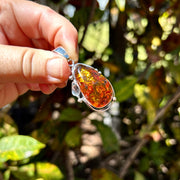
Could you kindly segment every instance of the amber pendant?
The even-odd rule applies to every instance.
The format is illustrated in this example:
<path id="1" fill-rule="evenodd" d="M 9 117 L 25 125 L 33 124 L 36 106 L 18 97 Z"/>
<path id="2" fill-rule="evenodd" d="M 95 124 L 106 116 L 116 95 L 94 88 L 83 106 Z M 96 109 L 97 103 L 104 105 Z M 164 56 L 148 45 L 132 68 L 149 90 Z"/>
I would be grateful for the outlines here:
<path id="1" fill-rule="evenodd" d="M 72 94 L 78 98 L 78 102 L 85 102 L 88 106 L 94 110 L 99 111 L 104 111 L 108 109 L 113 101 L 116 100 L 114 91 L 112 86 L 109 80 L 102 75 L 99 71 L 91 66 L 86 65 L 81 63 L 74 64 L 74 61 L 70 59 L 68 55 L 65 50 L 61 47 L 58 47 L 53 51 L 62 55 L 67 59 L 69 63 L 71 68 L 72 74 L 70 78 L 72 81 Z"/>

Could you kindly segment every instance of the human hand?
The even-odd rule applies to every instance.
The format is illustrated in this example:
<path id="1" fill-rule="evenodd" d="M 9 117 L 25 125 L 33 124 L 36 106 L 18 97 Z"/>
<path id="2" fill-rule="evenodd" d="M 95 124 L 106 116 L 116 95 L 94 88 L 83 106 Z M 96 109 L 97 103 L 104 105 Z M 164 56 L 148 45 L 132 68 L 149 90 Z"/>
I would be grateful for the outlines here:
<path id="1" fill-rule="evenodd" d="M 34 91 L 41 91 L 46 94 L 53 92 L 58 87 L 62 88 L 62 87 L 66 86 L 67 81 L 70 74 L 70 69 L 67 60 L 59 55 L 51 51 L 53 49 L 59 46 L 62 46 L 73 60 L 78 61 L 78 56 L 77 43 L 78 39 L 76 30 L 68 20 L 51 9 L 45 6 L 40 5 L 30 1 L 20 0 L 3 0 L 0 4 L 0 107 L 1 107 L 11 102 L 30 89 Z"/>

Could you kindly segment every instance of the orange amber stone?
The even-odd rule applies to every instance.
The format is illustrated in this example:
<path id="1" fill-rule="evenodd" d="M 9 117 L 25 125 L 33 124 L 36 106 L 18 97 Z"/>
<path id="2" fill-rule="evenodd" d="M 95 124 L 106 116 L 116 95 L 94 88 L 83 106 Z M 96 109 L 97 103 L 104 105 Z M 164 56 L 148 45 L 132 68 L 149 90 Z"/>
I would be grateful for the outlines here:
<path id="1" fill-rule="evenodd" d="M 74 75 L 76 79 L 77 84 L 78 84 L 81 91 L 84 96 L 88 102 L 90 104 L 94 107 L 97 108 L 101 108 L 106 106 L 112 101 L 114 94 L 114 92 L 111 83 L 102 75 L 96 70 L 93 68 L 89 66 L 82 64 L 78 63 L 74 71 Z"/>

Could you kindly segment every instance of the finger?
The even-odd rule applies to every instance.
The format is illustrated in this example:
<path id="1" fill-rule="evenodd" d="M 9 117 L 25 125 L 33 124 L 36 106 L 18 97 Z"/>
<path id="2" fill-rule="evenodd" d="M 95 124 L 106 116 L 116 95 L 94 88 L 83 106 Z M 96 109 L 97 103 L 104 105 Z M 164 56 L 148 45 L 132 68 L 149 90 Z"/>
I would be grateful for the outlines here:
<path id="1" fill-rule="evenodd" d="M 41 84 L 35 83 L 27 84 L 27 86 L 30 90 L 35 91 L 41 91 L 45 94 L 49 94 L 53 92 L 56 88 L 62 88 L 66 86 L 67 85 L 66 81 L 65 83 L 57 84 Z"/>
<path id="2" fill-rule="evenodd" d="M 1 26 L 0 27 L 0 44 L 4 44 L 8 45 L 9 44 L 4 32 Z"/>
<path id="3" fill-rule="evenodd" d="M 16 21 L 18 25 L 23 32 L 26 36 L 32 39 L 45 39 L 49 44 L 55 48 L 55 47 L 59 46 L 63 46 L 66 50 L 70 57 L 72 59 L 77 61 L 78 59 L 78 46 L 77 48 L 78 38 L 77 31 L 74 27 L 68 20 L 51 9 L 45 6 L 40 5 L 29 1 L 17 0 L 13 0 L 15 1 L 9 1 L 13 10 Z"/>
<path id="4" fill-rule="evenodd" d="M 70 68 L 67 61 L 64 57 L 50 51 L 41 50 L 30 48 L 23 47 L 19 47 L 4 45 L 0 45 L 0 83 L 8 82 L 23 83 L 32 83 L 49 84 L 66 83 L 71 73 Z"/>
<path id="5" fill-rule="evenodd" d="M 55 84 L 39 84 L 40 90 L 45 94 L 49 94 L 53 92 L 57 87 Z"/>
<path id="6" fill-rule="evenodd" d="M 27 86 L 30 90 L 35 91 L 40 91 L 39 83 L 28 83 Z"/>
<path id="7" fill-rule="evenodd" d="M 9 83 L 2 85 L 1 83 L 0 90 L 0 107 L 2 107 L 7 104 L 11 102 L 17 98 L 18 96 L 23 94 L 28 91 L 28 88 L 26 84 L 19 84 Z"/>

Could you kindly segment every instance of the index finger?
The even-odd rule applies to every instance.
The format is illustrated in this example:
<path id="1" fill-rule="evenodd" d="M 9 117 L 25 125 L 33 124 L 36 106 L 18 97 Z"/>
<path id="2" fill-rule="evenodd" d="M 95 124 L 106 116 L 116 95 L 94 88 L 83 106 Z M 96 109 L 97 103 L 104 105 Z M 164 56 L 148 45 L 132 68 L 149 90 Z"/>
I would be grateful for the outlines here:
<path id="1" fill-rule="evenodd" d="M 15 1 L 10 1 L 14 14 L 14 15 L 19 26 L 23 32 L 26 36 L 32 39 L 45 39 L 49 44 L 55 48 L 58 46 L 63 46 L 66 50 L 70 57 L 72 59 L 76 61 L 78 60 L 78 46 L 77 48 L 78 40 L 78 36 L 77 31 L 73 25 L 64 17 L 60 15 L 48 7 L 29 1 L 19 0 L 13 0 Z"/>

